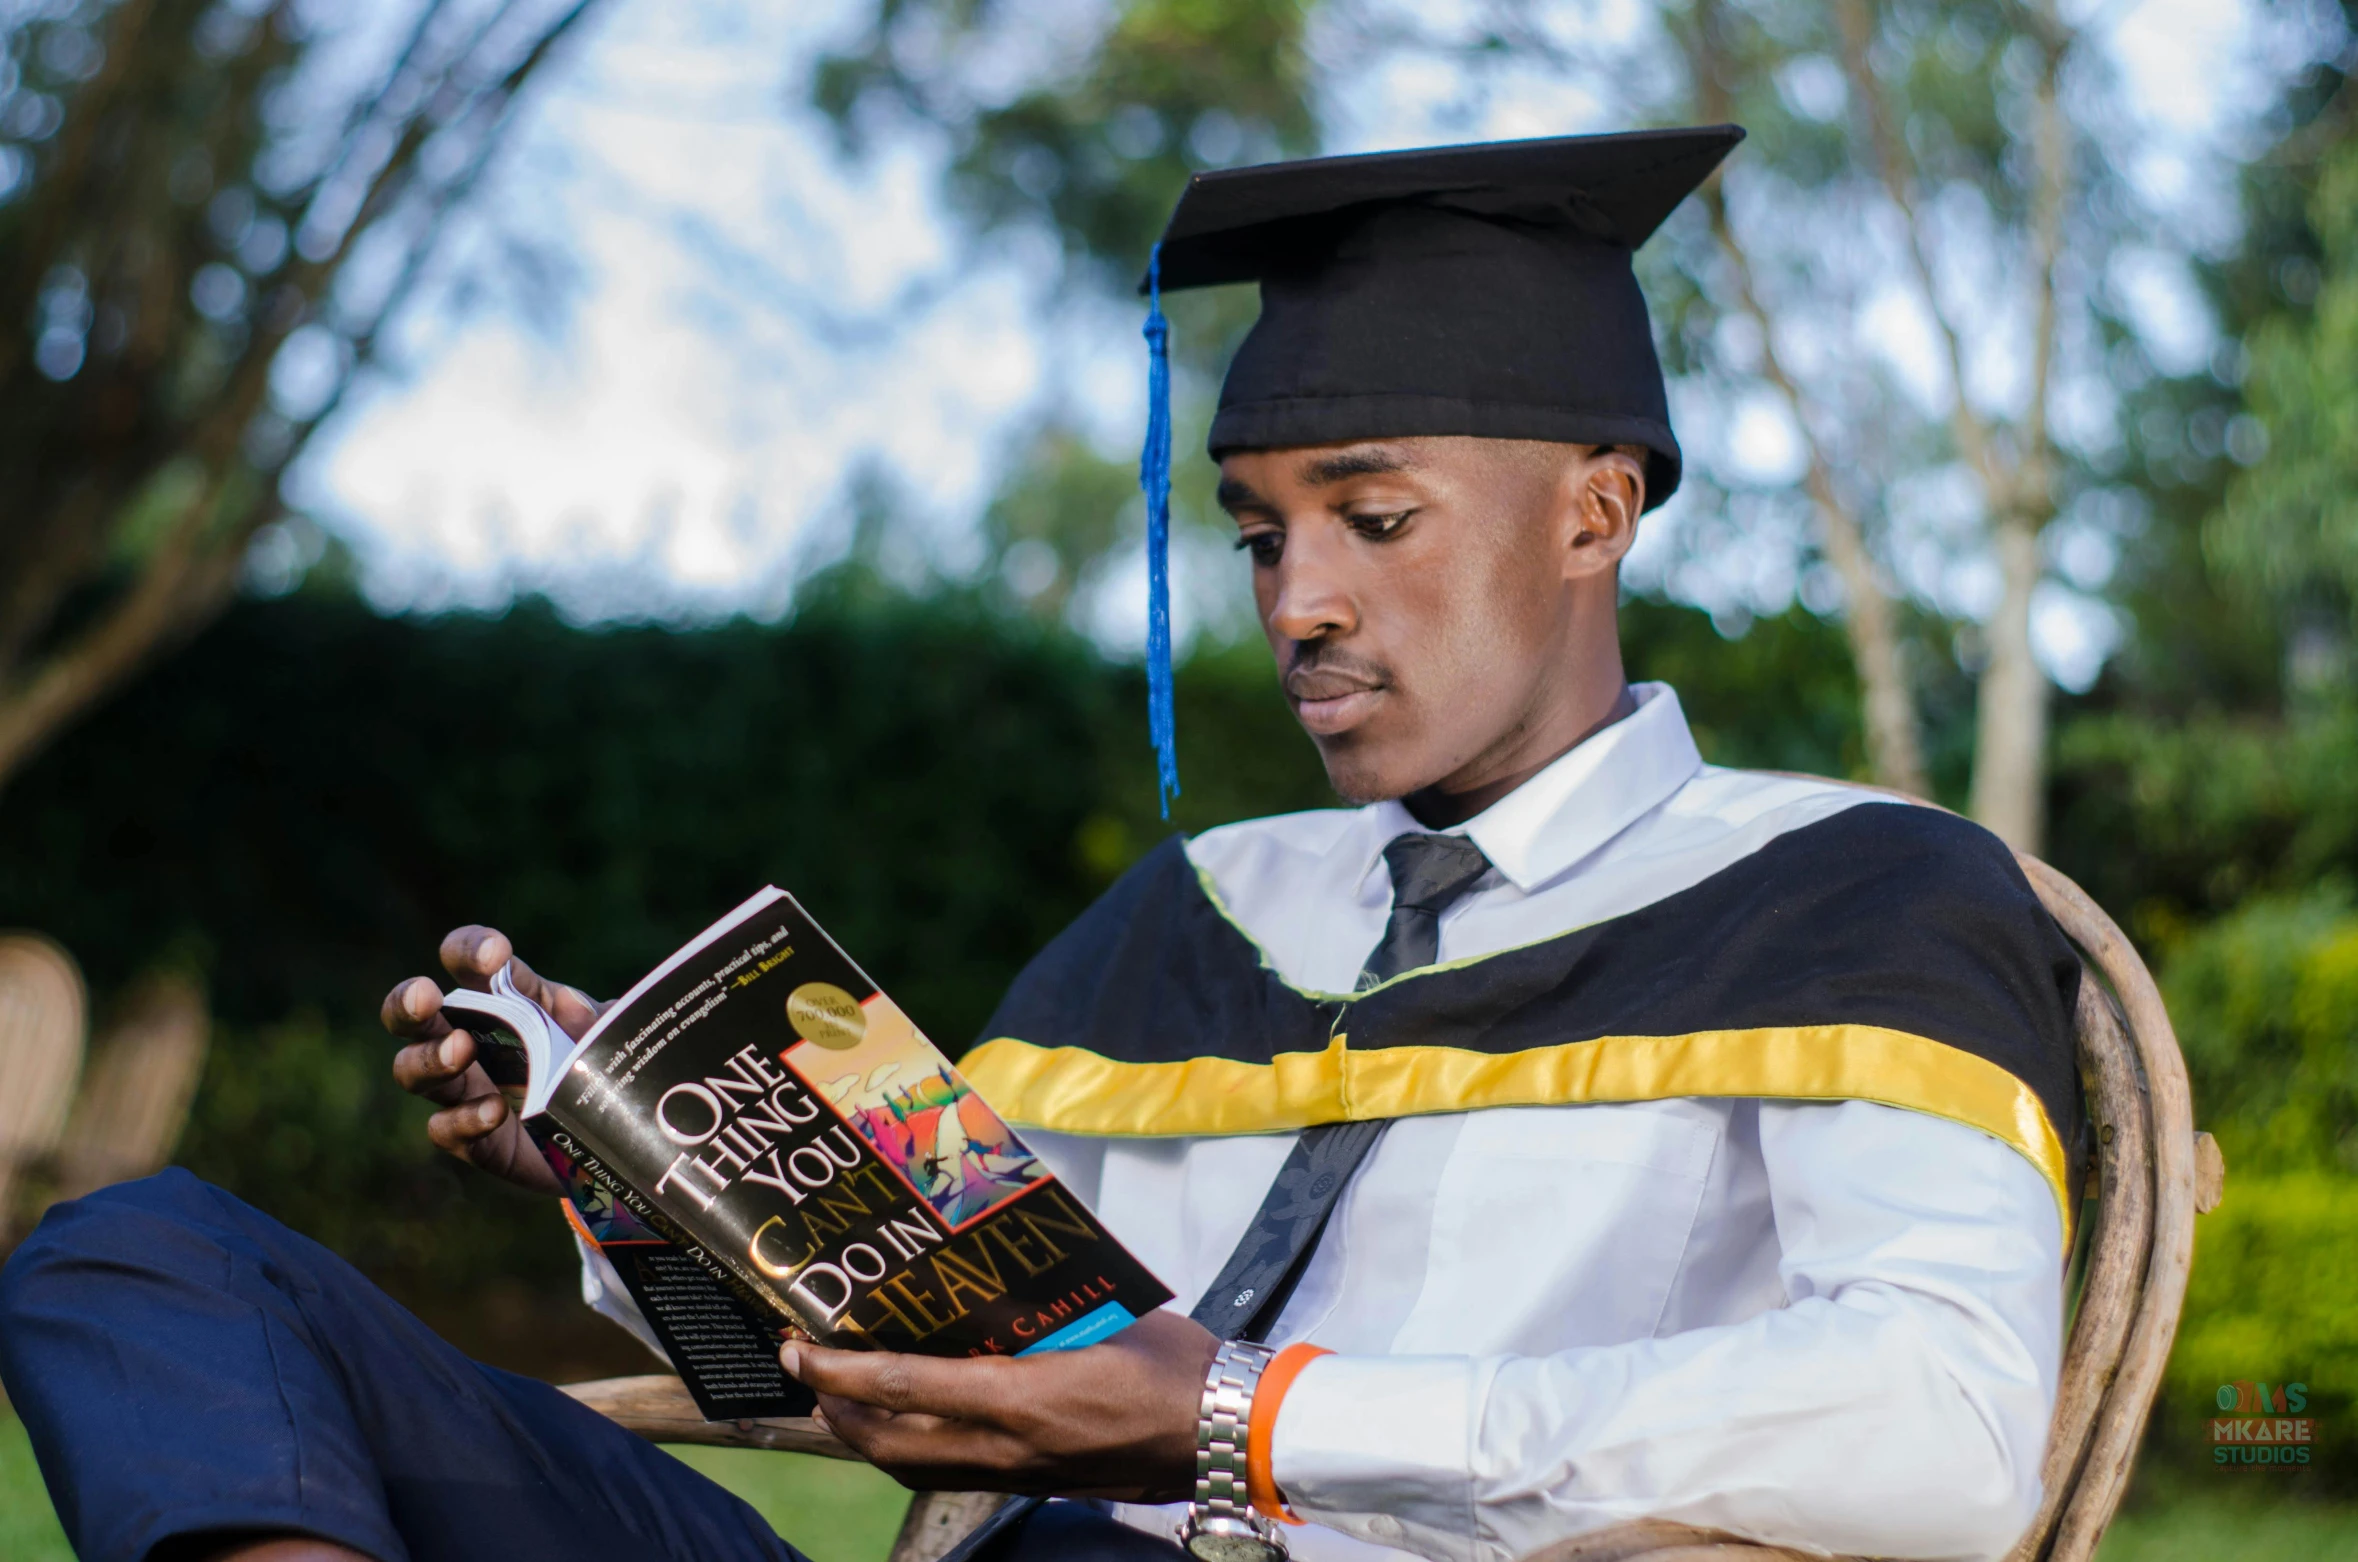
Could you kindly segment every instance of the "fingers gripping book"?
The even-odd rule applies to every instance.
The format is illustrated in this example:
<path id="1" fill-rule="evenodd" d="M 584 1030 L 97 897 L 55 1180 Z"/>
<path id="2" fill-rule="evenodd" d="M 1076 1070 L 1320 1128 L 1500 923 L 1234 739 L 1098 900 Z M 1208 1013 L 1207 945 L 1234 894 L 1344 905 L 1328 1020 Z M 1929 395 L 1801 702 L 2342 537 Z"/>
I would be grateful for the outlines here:
<path id="1" fill-rule="evenodd" d="M 1106 1338 L 1172 1295 L 1044 1167 L 949 1062 L 787 893 L 770 887 L 736 908 L 633 987 L 576 1043 L 501 970 L 488 993 L 458 990 L 443 1000 L 450 1023 L 476 1036 L 478 1057 L 566 1188 L 575 1231 L 608 1258 L 709 1419 L 806 1414 L 812 1398 L 778 1368 L 777 1345 L 791 1333 L 833 1346 L 964 1356 L 1075 1348 Z"/>

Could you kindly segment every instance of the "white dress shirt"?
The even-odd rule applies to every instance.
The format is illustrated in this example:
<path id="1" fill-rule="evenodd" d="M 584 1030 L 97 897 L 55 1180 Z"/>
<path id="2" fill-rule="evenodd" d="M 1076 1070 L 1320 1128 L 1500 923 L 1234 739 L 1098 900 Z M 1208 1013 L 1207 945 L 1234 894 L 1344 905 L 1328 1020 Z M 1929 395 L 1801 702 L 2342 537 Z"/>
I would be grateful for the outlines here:
<path id="1" fill-rule="evenodd" d="M 1357 1172 L 1270 1340 L 1332 1348 L 1294 1381 L 1273 1431 L 1273 1473 L 1307 1526 L 1285 1532 L 1301 1562 L 1516 1558 L 1562 1537 L 1640 1517 L 1663 1517 L 1812 1549 L 1913 1558 L 1998 1558 L 2032 1517 L 2061 1352 L 2063 1240 L 2055 1193 L 2022 1154 L 1973 1128 L 1885 1105 L 1687 1098 L 1659 1102 L 1489 1109 L 1395 1121 Z M 1442 961 L 1486 955 L 1632 911 L 1694 884 L 1784 833 L 1853 806 L 1896 806 L 1857 788 L 1704 766 L 1668 687 L 1638 685 L 1638 706 L 1462 827 L 1494 866 L 1440 921 Z M 1283 979 L 1297 988 L 1347 992 L 1385 925 L 1391 896 L 1382 847 L 1420 825 L 1396 802 L 1243 822 L 1196 836 L 1187 851 Z M 1243 1233 L 1296 1135 L 1106 1140 L 1026 1129 L 1025 1140 L 1188 1307 L 1214 1277 Z M 1123 1518 L 1168 1536 L 1184 1510 L 1127 1506 Z M 620 1318 L 628 1300 L 590 1265 L 584 1294 Z"/>

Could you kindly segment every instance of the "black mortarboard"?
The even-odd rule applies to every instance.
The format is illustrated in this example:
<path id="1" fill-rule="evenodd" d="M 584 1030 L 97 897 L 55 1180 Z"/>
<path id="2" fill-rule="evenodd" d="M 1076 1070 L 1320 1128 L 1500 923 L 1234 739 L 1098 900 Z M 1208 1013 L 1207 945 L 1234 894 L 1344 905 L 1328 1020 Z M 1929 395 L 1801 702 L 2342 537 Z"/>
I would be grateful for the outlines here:
<path id="1" fill-rule="evenodd" d="M 1681 466 L 1643 300 L 1631 268 L 1631 254 L 1744 136 L 1734 125 L 1507 142 L 1303 161 L 1197 174 L 1189 183 L 1159 244 L 1160 287 L 1167 289 L 1259 281 L 1263 313 L 1231 364 L 1209 440 L 1211 452 L 1423 433 L 1638 445 L 1650 449 L 1648 506 L 1670 496 Z"/>
<path id="2" fill-rule="evenodd" d="M 1258 281 L 1262 313 L 1231 363 L 1208 439 L 1209 453 L 1415 435 L 1458 435 L 1645 447 L 1648 509 L 1675 490 L 1682 465 L 1632 254 L 1744 136 L 1727 125 L 1411 150 L 1198 173 L 1181 196 L 1140 288 L 1155 299 L 1147 327 L 1155 374 L 1141 478 L 1148 492 L 1150 713 L 1165 800 L 1178 789 L 1171 731 L 1167 581 L 1168 405 L 1160 290 Z"/>

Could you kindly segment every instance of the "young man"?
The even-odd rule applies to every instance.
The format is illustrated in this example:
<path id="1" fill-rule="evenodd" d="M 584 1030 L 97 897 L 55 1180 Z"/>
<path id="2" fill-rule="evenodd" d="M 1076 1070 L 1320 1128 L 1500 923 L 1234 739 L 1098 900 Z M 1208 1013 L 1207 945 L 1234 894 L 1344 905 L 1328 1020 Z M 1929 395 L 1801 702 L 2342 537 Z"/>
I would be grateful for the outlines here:
<path id="1" fill-rule="evenodd" d="M 1617 564 L 1680 470 L 1630 252 L 1737 139 L 1716 129 L 1290 164 L 1197 180 L 1160 251 L 1165 286 L 1259 279 L 1264 314 L 1232 367 L 1210 441 L 1286 691 L 1349 808 L 1237 824 L 1153 851 L 1025 971 L 964 1067 L 979 1088 L 1183 1300 L 1098 1347 L 1009 1360 L 949 1361 L 789 1346 L 783 1356 L 843 1438 L 911 1485 L 1097 1498 L 1006 1511 L 996 1556 L 1169 1556 L 1181 1522 L 1198 1557 L 1509 1559 L 1598 1526 L 1651 1515 L 1819 1549 L 1921 1558 L 1999 1557 L 2031 1515 L 2059 1360 L 2076 963 L 1999 843 L 1965 823 L 1850 788 L 1702 766 L 1670 689 L 1625 683 L 1614 629 Z M 84 1555 L 129 1558 L 171 1535 L 241 1558 L 620 1555 L 773 1556 L 740 1508 L 550 1392 L 460 1360 L 319 1250 L 182 1178 L 102 1194 L 51 1219 L 6 1274 L 7 1379 Z M 554 1186 L 419 978 L 387 997 L 402 1082 L 437 1101 L 436 1142 L 530 1188 Z M 470 927 L 444 944 L 451 975 L 478 986 L 512 954 L 504 936 Z M 578 992 L 543 983 L 543 1000 L 576 1029 L 595 1012 Z M 592 1264 L 592 1297 L 625 1316 Z"/>

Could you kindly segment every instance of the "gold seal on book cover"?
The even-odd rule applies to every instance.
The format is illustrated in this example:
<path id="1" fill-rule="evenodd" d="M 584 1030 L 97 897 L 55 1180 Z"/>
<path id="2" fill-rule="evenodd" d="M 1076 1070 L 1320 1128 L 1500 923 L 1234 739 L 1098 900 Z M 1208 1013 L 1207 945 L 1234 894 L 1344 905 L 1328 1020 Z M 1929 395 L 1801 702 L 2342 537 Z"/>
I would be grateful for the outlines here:
<path id="1" fill-rule="evenodd" d="M 833 1051 L 849 1050 L 860 1043 L 868 1025 L 865 1011 L 846 989 L 827 982 L 808 982 L 794 989 L 786 1001 L 786 1013 L 794 1032 L 808 1042 Z"/>

